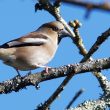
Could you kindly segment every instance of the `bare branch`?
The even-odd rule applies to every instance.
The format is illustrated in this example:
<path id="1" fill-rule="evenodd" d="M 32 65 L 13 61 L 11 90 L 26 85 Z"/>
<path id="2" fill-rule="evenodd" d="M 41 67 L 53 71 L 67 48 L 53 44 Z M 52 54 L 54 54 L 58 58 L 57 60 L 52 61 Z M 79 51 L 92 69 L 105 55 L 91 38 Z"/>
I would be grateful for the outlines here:
<path id="1" fill-rule="evenodd" d="M 13 91 L 18 92 L 19 90 L 31 85 L 37 87 L 35 86 L 41 82 L 52 79 L 62 77 L 71 75 L 70 74 L 70 73 L 74 75 L 81 73 L 89 72 L 94 71 L 99 71 L 105 69 L 109 69 L 110 67 L 110 58 L 103 58 L 105 59 L 101 59 L 89 61 L 82 63 L 73 64 L 69 65 L 62 66 L 58 68 L 53 68 L 49 69 L 49 73 L 47 75 L 43 70 L 42 72 L 33 74 L 27 75 L 23 77 L 18 76 L 13 78 L 10 80 L 4 81 L 0 83 L 0 94 L 2 94 L 9 93 Z M 62 88 L 63 90 L 64 85 Z"/>
<path id="2" fill-rule="evenodd" d="M 94 110 L 99 109 L 100 110 L 104 110 L 108 107 L 110 107 L 110 81 L 108 81 L 106 77 L 102 75 L 98 74 L 100 75 L 98 79 L 99 83 L 100 83 L 101 87 L 102 88 L 104 93 L 103 92 L 103 96 L 102 94 L 100 98 L 96 100 L 92 100 L 86 101 L 81 104 L 80 104 L 75 108 L 67 109 L 70 110 L 91 110 L 89 109 Z"/>
<path id="3" fill-rule="evenodd" d="M 43 1 L 42 3 L 42 0 L 39 0 L 40 6 L 41 4 L 42 9 L 44 9 L 53 15 L 56 19 L 57 20 L 63 23 L 66 28 L 67 28 L 68 32 L 70 32 L 73 38 L 73 42 L 75 37 L 75 36 L 73 32 L 72 32 L 70 28 L 68 28 L 68 26 L 62 17 L 61 18 L 60 12 L 58 6 L 57 8 L 54 6 L 47 0 L 44 1 L 46 2 Z M 42 107 L 44 108 L 42 109 L 47 108 L 50 106 L 50 105 L 56 98 L 61 91 L 63 91 L 63 89 L 67 84 L 71 78 L 72 78 L 75 73 L 76 72 L 70 72 L 68 75 L 57 89 L 52 95 L 53 96 L 49 96 L 51 97 L 44 103 Z M 84 47 L 83 43 L 81 43 L 81 46 L 82 50 L 85 49 L 85 53 L 82 55 L 86 55 L 87 53 L 87 51 Z M 94 72 L 96 77 L 97 77 L 99 73 L 98 72 Z M 94 50 L 93 54 L 95 52 Z M 87 58 L 86 61 L 88 60 Z M 57 12 L 56 10 L 57 9 Z M 76 44 L 77 46 L 77 43 Z"/>
<path id="4" fill-rule="evenodd" d="M 105 101 L 101 99 L 97 99 L 99 100 L 94 100 L 96 101 L 92 100 L 86 101 L 78 106 L 79 107 L 73 108 L 67 109 L 70 110 L 98 110 L 96 109 L 101 110 L 106 110 L 107 106 Z"/>
<path id="5" fill-rule="evenodd" d="M 73 37 L 74 39 L 75 35 L 70 28 L 66 22 L 62 17 L 60 11 L 60 7 L 59 6 L 60 0 L 57 0 L 54 4 L 53 6 L 49 1 L 50 0 L 37 0 L 40 2 L 35 5 L 35 10 L 39 10 L 37 9 L 42 10 L 43 9 L 50 13 L 52 16 L 53 14 L 53 18 L 54 16 L 56 20 L 61 22 L 65 27 L 68 31 L 69 33 L 70 31 L 70 33 Z M 39 7 L 39 8 L 38 9 L 38 7 Z"/>
<path id="6" fill-rule="evenodd" d="M 54 2 L 54 6 L 57 6 L 59 8 L 61 4 L 61 1 L 63 0 L 57 0 Z"/>
<path id="7" fill-rule="evenodd" d="M 67 3 L 71 5 L 79 6 L 87 9 L 87 10 L 91 10 L 96 9 L 110 12 L 110 5 L 107 3 L 106 2 L 102 4 L 98 4 L 90 2 L 86 2 L 88 1 L 84 2 L 83 0 L 77 1 L 79 0 L 62 0 L 62 2 Z"/>
<path id="8" fill-rule="evenodd" d="M 79 53 L 84 56 L 87 54 L 87 51 L 85 47 L 82 39 L 79 32 L 78 28 L 80 28 L 82 24 L 77 20 L 73 20 L 75 21 L 70 21 L 69 24 L 73 29 L 73 30 L 75 34 L 75 38 L 73 39 L 72 39 L 74 43 L 77 47 L 79 49 Z"/>
<path id="9" fill-rule="evenodd" d="M 109 37 L 110 37 L 110 27 L 109 29 L 102 34 L 102 35 L 97 38 L 97 40 L 91 48 L 87 54 L 81 61 L 82 62 L 83 62 L 90 58 L 94 52 L 98 50 L 99 46 Z"/>
<path id="10" fill-rule="evenodd" d="M 75 101 L 84 91 L 84 89 L 80 89 L 75 95 L 69 103 L 66 108 L 66 110 L 70 108 Z"/>
<path id="11" fill-rule="evenodd" d="M 52 102 L 56 99 L 56 95 L 57 97 L 58 95 L 62 90 L 63 92 L 63 90 L 65 86 L 72 77 L 73 76 L 77 74 L 78 73 L 87 72 L 87 68 L 91 71 L 99 71 L 103 69 L 103 67 L 106 69 L 110 67 L 110 61 L 109 63 L 110 59 L 110 58 L 106 59 L 108 58 L 104 58 L 103 60 L 99 59 L 97 60 L 88 61 L 84 63 L 75 64 L 73 65 L 67 65 L 71 68 L 67 69 L 70 70 L 65 72 L 67 72 L 67 76 L 61 84 L 57 89 L 49 98 L 42 106 L 42 109 L 44 110 L 49 107 Z M 85 69 L 82 71 L 80 70 Z M 93 63 L 95 64 L 93 65 L 92 66 Z M 93 66 L 94 68 L 95 69 L 92 68 Z M 94 62 L 95 61 L 95 63 Z"/>

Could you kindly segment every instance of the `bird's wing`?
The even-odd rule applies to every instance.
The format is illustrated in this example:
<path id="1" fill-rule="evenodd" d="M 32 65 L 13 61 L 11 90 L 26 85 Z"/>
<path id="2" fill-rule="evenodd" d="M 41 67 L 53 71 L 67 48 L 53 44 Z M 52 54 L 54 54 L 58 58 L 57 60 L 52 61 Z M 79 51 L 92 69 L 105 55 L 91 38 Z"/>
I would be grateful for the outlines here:
<path id="1" fill-rule="evenodd" d="M 23 36 L 20 38 L 13 40 L 10 41 L 0 46 L 0 48 L 8 48 L 17 47 L 30 46 L 39 46 L 45 44 L 49 39 L 47 36 L 41 33 L 36 32 L 32 32 L 28 34 L 24 36 Z"/>

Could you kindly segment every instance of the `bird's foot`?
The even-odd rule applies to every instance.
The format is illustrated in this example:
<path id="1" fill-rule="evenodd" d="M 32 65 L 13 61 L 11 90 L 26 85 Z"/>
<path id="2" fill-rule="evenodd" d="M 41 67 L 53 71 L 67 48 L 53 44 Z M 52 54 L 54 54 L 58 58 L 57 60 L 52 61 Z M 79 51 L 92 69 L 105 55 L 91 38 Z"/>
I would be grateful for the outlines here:
<path id="1" fill-rule="evenodd" d="M 26 74 L 28 75 L 32 74 L 31 70 Z"/>
<path id="2" fill-rule="evenodd" d="M 51 67 L 47 66 L 45 68 L 45 72 L 48 73 L 49 73 L 49 69 L 51 69 Z"/>
<path id="3" fill-rule="evenodd" d="M 50 71 L 48 70 L 52 68 L 48 66 L 38 65 L 36 66 L 38 67 L 45 68 L 45 72 L 48 73 Z"/>
<path id="4" fill-rule="evenodd" d="M 17 76 L 21 77 L 21 75 L 18 69 L 15 68 L 15 69 L 17 72 Z"/>

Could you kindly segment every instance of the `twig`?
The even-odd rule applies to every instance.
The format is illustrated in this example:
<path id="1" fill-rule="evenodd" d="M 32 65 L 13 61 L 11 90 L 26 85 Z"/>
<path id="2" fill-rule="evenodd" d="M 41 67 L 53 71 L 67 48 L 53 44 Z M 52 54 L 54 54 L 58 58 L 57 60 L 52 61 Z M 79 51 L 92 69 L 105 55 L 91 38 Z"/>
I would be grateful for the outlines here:
<path id="1" fill-rule="evenodd" d="M 110 5 L 107 3 L 106 2 L 102 4 L 98 4 L 90 2 L 85 1 L 87 2 L 85 2 L 81 0 L 80 1 L 74 0 L 62 0 L 62 2 L 68 3 L 68 4 L 82 7 L 88 9 L 86 10 L 91 10 L 96 9 L 110 12 Z"/>
<path id="2" fill-rule="evenodd" d="M 42 10 L 43 9 L 50 13 L 52 16 L 53 14 L 53 18 L 54 16 L 56 20 L 61 22 L 65 27 L 69 33 L 70 33 L 73 38 L 75 37 L 75 35 L 66 22 L 62 17 L 60 12 L 60 8 L 59 4 L 61 3 L 60 0 L 57 0 L 53 5 L 48 1 L 50 0 L 37 0 L 40 2 L 35 5 L 35 10 L 39 10 L 37 9 Z"/>
<path id="3" fill-rule="evenodd" d="M 79 66 L 77 63 L 76 66 L 77 64 L 76 68 L 75 68 L 71 71 L 70 72 L 71 68 L 69 68 L 69 74 L 68 72 L 67 76 L 57 89 L 49 98 L 43 105 L 41 110 L 46 110 L 46 107 L 47 109 L 54 100 L 55 100 L 59 93 L 61 93 L 64 89 L 65 85 L 69 82 L 72 77 L 73 76 L 78 72 L 79 74 L 79 72 L 83 67 L 84 69 L 83 73 L 84 71 L 85 73 L 86 68 L 89 66 L 89 69 L 91 69 L 90 64 L 91 66 L 92 62 L 91 60 L 89 65 L 88 62 L 87 65 L 83 65 L 85 64 L 83 62 L 82 64 L 79 68 Z M 104 67 L 107 66 L 106 69 L 110 66 L 108 65 L 110 64 L 106 65 L 106 60 L 108 63 L 108 60 L 110 60 L 110 59 L 109 59 L 105 59 L 104 62 L 103 62 L 99 60 L 95 62 L 97 63 L 93 66 L 96 66 L 94 67 L 98 69 L 92 71 L 100 71 L 101 65 L 105 64 L 104 65 Z M 72 66 L 70 65 L 69 65 L 70 67 Z M 37 110 L 39 110 L 38 108 Z"/>
<path id="4" fill-rule="evenodd" d="M 50 106 L 50 105 L 56 98 L 61 91 L 63 91 L 63 87 L 64 89 L 65 85 L 67 85 L 67 84 L 72 77 L 74 76 L 75 72 L 70 72 L 67 77 L 66 77 L 62 83 L 52 95 L 53 96 L 49 96 L 51 97 L 44 103 L 42 107 L 43 107 L 44 110 Z M 57 20 L 62 22 L 64 24 L 66 24 L 64 22 L 65 22 L 64 19 L 62 19 L 59 13 L 59 12 L 58 8 L 59 9 L 57 6 L 57 10 L 56 12 L 55 9 L 56 10 L 55 7 L 56 6 L 52 6 L 48 0 L 47 1 L 49 2 L 44 3 L 46 2 L 41 3 L 41 1 L 39 0 L 39 2 L 43 9 L 44 9 L 51 13 Z M 74 39 L 75 35 L 72 33 L 71 32 L 71 30 L 67 30 L 70 32 Z M 87 52 L 86 50 L 84 54 L 87 54 Z M 44 8 L 48 6 L 50 8 Z M 84 48 L 84 45 L 82 45 L 83 47 L 81 48 Z M 71 29 L 69 28 L 68 28 L 66 29 Z M 64 27 L 65 26 L 67 25 L 64 25 Z M 54 11 L 52 10 L 54 9 Z M 86 60 L 88 60 L 87 58 Z"/>
<path id="5" fill-rule="evenodd" d="M 97 100 L 92 100 L 86 101 L 78 106 L 79 107 L 68 109 L 69 110 L 106 110 L 107 107 L 106 103 L 103 99 L 99 99 Z"/>
<path id="6" fill-rule="evenodd" d="M 71 21 L 69 24 L 73 29 L 74 32 L 76 37 L 74 38 L 76 39 L 73 39 L 74 44 L 75 43 L 79 50 L 79 53 L 85 57 L 87 56 L 85 55 L 89 56 L 88 58 L 89 60 L 93 60 L 94 59 L 90 57 L 85 47 L 83 41 L 81 37 L 78 29 L 80 26 L 80 22 L 77 20 L 73 20 L 75 21 Z M 108 30 L 104 32 L 104 36 L 100 36 L 97 38 L 100 40 L 97 40 L 94 44 L 95 46 L 90 47 L 93 49 L 91 50 L 93 51 L 90 53 L 94 54 L 92 53 L 93 52 L 97 50 L 101 44 L 102 43 L 109 37 L 109 28 Z M 98 81 L 99 79 L 99 78 L 103 76 L 100 72 L 94 72 L 93 73 L 96 77 Z M 102 40 L 99 39 L 104 39 Z"/>
<path id="7" fill-rule="evenodd" d="M 107 40 L 108 37 L 110 37 L 110 28 L 103 33 L 102 34 L 102 35 L 98 37 L 96 42 L 94 44 L 90 49 L 86 56 L 81 60 L 81 62 L 85 62 L 87 58 L 88 60 L 96 50 L 97 51 L 100 45 L 106 40 Z"/>
<path id="8" fill-rule="evenodd" d="M 87 54 L 87 51 L 85 47 L 82 39 L 79 32 L 78 28 L 80 28 L 82 24 L 77 20 L 73 20 L 75 21 L 70 21 L 69 24 L 73 29 L 73 30 L 75 34 L 75 38 L 73 39 L 72 39 L 74 43 L 77 47 L 79 49 L 79 53 L 84 56 Z"/>
<path id="9" fill-rule="evenodd" d="M 93 109 L 97 108 L 100 109 L 98 108 L 102 109 L 107 108 L 105 107 L 110 106 L 109 101 L 110 103 L 109 95 L 110 97 L 110 83 L 105 76 L 104 76 L 99 72 L 93 72 L 93 73 L 96 77 L 99 82 L 100 85 L 104 93 L 102 96 L 102 98 L 100 99 L 104 100 L 100 102 L 104 102 L 101 104 L 99 104 L 99 101 L 88 101 L 87 103 L 83 103 L 78 107 L 75 109 L 73 110 L 78 110 L 82 109 L 80 110 L 91 109 L 89 108 Z M 101 36 L 99 36 L 97 40 L 91 48 L 88 53 L 87 57 L 84 57 L 81 62 L 83 62 L 87 60 L 87 59 L 92 60 L 94 59 L 90 58 L 90 57 L 99 47 L 110 35 L 110 29 L 108 29 L 108 30 L 104 32 Z M 87 51 L 84 47 L 83 42 L 81 38 L 77 27 L 78 27 L 80 23 L 78 23 L 80 22 L 76 20 L 76 21 L 70 23 L 71 26 L 74 27 L 74 32 L 76 36 L 75 38 L 76 42 L 74 43 L 78 46 L 76 47 L 79 47 L 80 52 L 83 56 L 86 52 L 87 54 Z M 75 23 L 77 24 L 74 24 Z M 104 101 L 105 100 L 105 103 Z M 96 103 L 98 104 L 95 104 Z M 94 106 L 95 105 L 97 106 Z"/>
<path id="10" fill-rule="evenodd" d="M 110 107 L 110 81 L 108 81 L 106 77 L 101 75 L 102 76 L 98 78 L 99 80 L 99 82 L 102 87 L 101 88 L 103 89 L 104 93 L 105 94 L 101 95 L 101 97 L 99 99 L 95 100 L 89 100 L 84 102 L 80 104 L 75 108 L 67 109 L 70 110 L 96 110 L 96 109 L 100 110 L 104 110 L 108 107 Z"/>
<path id="11" fill-rule="evenodd" d="M 74 71 L 72 72 L 70 72 L 61 84 L 57 89 L 52 95 L 53 96 L 49 96 L 51 97 L 44 103 L 43 107 L 45 108 L 49 107 L 51 103 L 55 100 L 59 93 L 63 91 L 63 89 L 70 80 L 74 75 L 76 72 Z M 94 72 L 96 73 L 95 74 L 97 73 L 98 74 L 98 75 L 96 75 L 97 77 L 99 75 L 98 73 L 99 72 Z M 109 34 L 104 35 L 106 36 L 107 35 L 108 37 Z M 86 61 L 90 58 L 88 57 L 89 58 L 84 61 Z M 104 43 L 102 42 L 98 44 Z M 93 53 L 95 52 L 94 50 Z M 87 53 L 87 55 L 88 55 L 88 54 Z M 86 55 L 85 54 L 85 56 L 86 56 Z M 82 60 L 81 61 L 82 63 Z"/>
<path id="12" fill-rule="evenodd" d="M 54 6 L 60 7 L 61 3 L 62 0 L 57 0 L 54 2 Z"/>
<path id="13" fill-rule="evenodd" d="M 69 103 L 66 108 L 66 110 L 70 108 L 75 101 L 84 91 L 84 89 L 80 89 L 75 95 Z"/>
<path id="14" fill-rule="evenodd" d="M 13 91 L 17 92 L 22 89 L 28 86 L 33 85 L 31 86 L 36 86 L 36 84 L 39 84 L 41 82 L 56 78 L 67 76 L 70 72 L 75 72 L 74 75 L 81 73 L 89 72 L 94 71 L 99 71 L 105 69 L 109 69 L 110 67 L 110 58 L 103 58 L 105 59 L 100 59 L 89 61 L 82 63 L 73 64 L 69 65 L 62 66 L 58 68 L 53 68 L 49 69 L 49 73 L 47 74 L 43 71 L 38 73 L 27 75 L 23 77 L 18 76 L 13 78 L 10 80 L 4 81 L 0 83 L 0 94 L 2 94 L 9 93 Z M 66 73 L 68 74 L 65 74 Z"/>

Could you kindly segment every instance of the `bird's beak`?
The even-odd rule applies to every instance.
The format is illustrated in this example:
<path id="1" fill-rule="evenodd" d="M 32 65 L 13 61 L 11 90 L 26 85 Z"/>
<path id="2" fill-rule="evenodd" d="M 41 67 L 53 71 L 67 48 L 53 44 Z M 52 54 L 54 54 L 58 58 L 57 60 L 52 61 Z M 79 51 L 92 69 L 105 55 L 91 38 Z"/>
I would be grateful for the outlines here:
<path id="1" fill-rule="evenodd" d="M 64 28 L 65 29 L 61 30 L 60 34 L 62 38 L 65 37 L 70 37 L 72 35 Z"/>
<path id="2" fill-rule="evenodd" d="M 71 34 L 65 29 L 64 29 L 60 31 L 58 39 L 58 45 L 62 39 L 62 38 L 66 37 L 70 37 L 71 39 Z"/>

